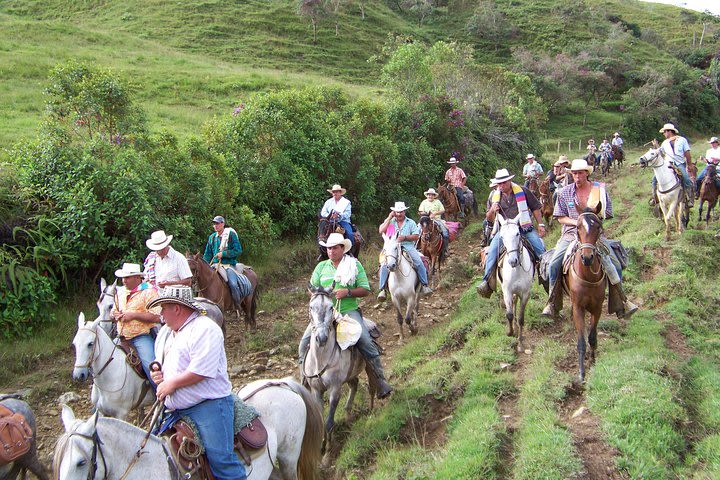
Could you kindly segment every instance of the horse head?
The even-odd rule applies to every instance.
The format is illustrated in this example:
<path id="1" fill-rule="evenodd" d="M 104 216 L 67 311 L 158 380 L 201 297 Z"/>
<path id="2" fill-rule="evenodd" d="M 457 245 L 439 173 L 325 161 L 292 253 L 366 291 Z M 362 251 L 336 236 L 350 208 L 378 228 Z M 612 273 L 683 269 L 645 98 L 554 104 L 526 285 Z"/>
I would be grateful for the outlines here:
<path id="1" fill-rule="evenodd" d="M 389 271 L 393 272 L 397 267 L 399 260 L 399 256 L 401 255 L 400 244 L 397 240 L 398 236 L 398 232 L 393 233 L 395 234 L 389 236 L 385 234 L 381 235 L 384 241 L 383 250 L 385 252 L 386 262 Z"/>
<path id="2" fill-rule="evenodd" d="M 506 253 L 508 261 L 513 268 L 517 267 L 520 263 L 520 253 L 522 246 L 520 235 L 519 220 L 519 215 L 512 219 L 505 219 L 502 215 L 498 215 L 500 226 L 499 234 L 500 234 L 507 253 Z"/>
<path id="3" fill-rule="evenodd" d="M 104 278 L 101 278 L 100 283 L 100 294 L 98 300 L 95 302 L 98 309 L 98 318 L 101 326 L 110 336 L 112 329 L 111 311 L 114 306 L 114 298 L 117 288 L 117 279 L 112 284 L 108 284 Z"/>
<path id="4" fill-rule="evenodd" d="M 101 319 L 99 318 L 92 322 L 85 322 L 85 314 L 81 312 L 78 316 L 78 330 L 72 342 L 76 352 L 76 358 L 72 375 L 75 381 L 84 382 L 88 380 L 91 376 L 91 368 L 98 352 L 97 346 L 98 328 Z M 103 333 L 105 331 L 100 329 Z"/>
<path id="5" fill-rule="evenodd" d="M 69 406 L 63 404 L 61 417 L 65 428 L 65 433 L 58 439 L 53 460 L 53 478 L 60 480 L 82 480 L 96 478 L 106 478 L 105 463 L 97 432 L 98 412 L 85 421 L 77 419 Z"/>
<path id="6" fill-rule="evenodd" d="M 655 167 L 662 166 L 662 159 L 664 159 L 665 154 L 661 149 L 656 139 L 652 139 L 652 146 L 645 154 L 640 157 L 639 162 L 642 167 Z"/>
<path id="7" fill-rule="evenodd" d="M 590 267 L 593 264 L 597 250 L 597 242 L 602 234 L 603 230 L 602 221 L 599 216 L 601 206 L 599 205 L 594 209 L 586 208 L 579 216 L 577 220 L 577 234 L 579 242 L 579 248 L 583 265 Z"/>
<path id="8" fill-rule="evenodd" d="M 308 285 L 308 290 L 311 295 L 309 303 L 309 313 L 313 334 L 316 340 L 320 346 L 324 346 L 329 336 L 329 330 L 332 326 L 334 316 L 333 303 L 333 288 L 316 287 L 312 285 Z"/>

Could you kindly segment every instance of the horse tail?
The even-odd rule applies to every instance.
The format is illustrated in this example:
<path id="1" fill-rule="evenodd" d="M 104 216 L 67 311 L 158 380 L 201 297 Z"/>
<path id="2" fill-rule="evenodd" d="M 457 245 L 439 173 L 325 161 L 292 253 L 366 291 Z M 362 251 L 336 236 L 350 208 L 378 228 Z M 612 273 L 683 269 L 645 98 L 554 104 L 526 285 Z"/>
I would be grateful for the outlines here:
<path id="1" fill-rule="evenodd" d="M 472 210 L 474 215 L 477 216 L 478 214 L 478 206 L 476 197 L 473 194 Z"/>
<path id="2" fill-rule="evenodd" d="M 297 470 L 298 480 L 314 480 L 318 478 L 318 467 L 322 455 L 321 450 L 324 431 L 322 411 L 322 407 L 315 396 L 310 393 L 310 391 L 298 383 L 291 379 L 287 379 L 286 382 L 290 389 L 301 397 L 306 407 L 306 421 Z"/>

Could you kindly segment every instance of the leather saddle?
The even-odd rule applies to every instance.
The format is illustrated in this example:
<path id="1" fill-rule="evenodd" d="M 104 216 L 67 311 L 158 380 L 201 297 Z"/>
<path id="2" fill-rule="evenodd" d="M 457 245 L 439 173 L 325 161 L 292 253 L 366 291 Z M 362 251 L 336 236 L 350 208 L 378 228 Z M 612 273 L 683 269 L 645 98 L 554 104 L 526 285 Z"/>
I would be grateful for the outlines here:
<path id="1" fill-rule="evenodd" d="M 146 375 L 142 367 L 142 363 L 136 349 L 132 343 L 127 339 L 121 336 L 118 344 L 118 348 L 124 352 L 126 356 L 126 362 L 131 366 L 132 366 L 135 373 L 143 379 L 147 380 Z"/>
<path id="2" fill-rule="evenodd" d="M 21 413 L 17 413 L 0 404 L 0 466 L 8 464 L 16 460 L 26 454 L 31 449 L 33 438 L 33 433 L 25 418 Z"/>

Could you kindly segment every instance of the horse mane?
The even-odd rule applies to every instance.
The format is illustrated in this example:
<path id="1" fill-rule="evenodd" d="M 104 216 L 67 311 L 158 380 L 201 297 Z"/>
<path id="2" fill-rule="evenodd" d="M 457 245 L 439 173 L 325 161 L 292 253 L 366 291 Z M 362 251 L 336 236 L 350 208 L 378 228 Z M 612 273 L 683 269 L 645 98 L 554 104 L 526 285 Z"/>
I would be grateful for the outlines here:
<path id="1" fill-rule="evenodd" d="M 60 476 L 59 470 L 61 461 L 64 456 L 71 436 L 73 432 L 65 432 L 57 439 L 55 447 L 52 464 L 53 470 L 53 478 L 57 480 Z"/>

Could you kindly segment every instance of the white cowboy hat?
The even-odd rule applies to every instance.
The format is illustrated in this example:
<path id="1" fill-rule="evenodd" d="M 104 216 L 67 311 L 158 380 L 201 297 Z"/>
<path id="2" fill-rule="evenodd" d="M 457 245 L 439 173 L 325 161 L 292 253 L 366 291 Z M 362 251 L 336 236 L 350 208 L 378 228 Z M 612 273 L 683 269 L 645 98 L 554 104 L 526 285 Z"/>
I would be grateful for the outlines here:
<path id="1" fill-rule="evenodd" d="M 157 251 L 161 250 L 170 244 L 173 238 L 172 235 L 167 236 L 163 230 L 152 232 L 150 239 L 146 240 L 146 245 L 150 250 Z"/>
<path id="2" fill-rule="evenodd" d="M 123 278 L 135 276 L 143 276 L 143 273 L 141 269 L 139 264 L 131 263 L 124 263 L 122 269 L 116 270 L 114 275 L 119 278 Z"/>
<path id="3" fill-rule="evenodd" d="M 617 132 L 616 132 L 612 135 L 615 136 L 619 136 L 621 135 Z"/>
<path id="4" fill-rule="evenodd" d="M 181 285 L 169 286 L 162 289 L 161 294 L 146 305 L 146 310 L 165 303 L 174 303 L 182 305 L 194 310 L 199 310 L 199 306 L 194 301 L 192 287 Z"/>
<path id="5" fill-rule="evenodd" d="M 568 157 L 564 155 L 561 155 L 557 161 L 555 162 L 553 166 L 561 166 L 565 164 L 569 164 L 570 162 L 568 159 Z"/>
<path id="6" fill-rule="evenodd" d="M 707 142 L 710 143 L 714 143 L 719 142 L 718 137 L 711 137 L 709 141 Z"/>
<path id="7" fill-rule="evenodd" d="M 532 159 L 530 158 L 535 159 L 535 158 L 534 154 L 530 153 L 528 155 L 527 153 L 526 160 Z"/>
<path id="8" fill-rule="evenodd" d="M 342 234 L 338 233 L 331 233 L 328 237 L 326 242 L 319 241 L 319 244 L 324 247 L 332 247 L 338 245 L 344 245 L 344 253 L 347 253 L 350 249 L 352 245 L 350 240 L 345 238 Z"/>
<path id="9" fill-rule="evenodd" d="M 434 188 L 429 188 L 428 190 L 424 192 L 424 194 L 425 196 L 430 195 L 438 196 L 438 194 L 435 190 Z"/>
<path id="10" fill-rule="evenodd" d="M 399 212 L 407 210 L 409 207 L 406 206 L 404 202 L 400 201 L 397 202 L 396 201 L 394 207 L 389 208 L 393 211 L 398 212 Z"/>
<path id="11" fill-rule="evenodd" d="M 326 191 L 330 193 L 332 193 L 335 191 L 340 191 L 342 196 L 343 195 L 346 193 L 346 189 L 341 187 L 339 184 L 334 184 L 331 189 L 327 189 Z"/>
<path id="12" fill-rule="evenodd" d="M 586 170 L 589 176 L 593 171 L 594 167 L 589 165 L 585 159 L 574 159 L 571 164 L 570 171 L 579 171 Z"/>
<path id="13" fill-rule="evenodd" d="M 452 165 L 453 164 L 458 164 L 459 162 L 455 157 L 451 157 L 447 163 Z"/>
<path id="14" fill-rule="evenodd" d="M 658 131 L 661 133 L 662 133 L 667 130 L 670 130 L 676 132 L 674 133 L 679 133 L 679 132 L 675 126 L 671 123 L 667 123 Z"/>
<path id="15" fill-rule="evenodd" d="M 496 171 L 496 175 L 494 179 L 491 180 L 497 184 L 502 183 L 506 181 L 511 180 L 516 175 L 510 175 L 507 169 L 500 169 Z"/>

